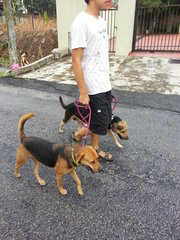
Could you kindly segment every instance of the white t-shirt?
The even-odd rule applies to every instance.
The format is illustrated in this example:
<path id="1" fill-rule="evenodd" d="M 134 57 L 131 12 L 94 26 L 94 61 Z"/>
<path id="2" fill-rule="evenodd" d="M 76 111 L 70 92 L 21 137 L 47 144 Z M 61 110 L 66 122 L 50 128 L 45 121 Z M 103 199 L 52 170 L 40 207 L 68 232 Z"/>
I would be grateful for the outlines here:
<path id="1" fill-rule="evenodd" d="M 109 91 L 112 89 L 109 77 L 109 67 L 108 44 L 107 29 L 106 22 L 100 17 L 97 18 L 85 12 L 81 12 L 75 19 L 72 24 L 71 31 L 71 48 L 73 49 L 80 48 L 84 48 L 82 63 L 83 72 L 87 91 L 89 95 L 92 95 Z"/>

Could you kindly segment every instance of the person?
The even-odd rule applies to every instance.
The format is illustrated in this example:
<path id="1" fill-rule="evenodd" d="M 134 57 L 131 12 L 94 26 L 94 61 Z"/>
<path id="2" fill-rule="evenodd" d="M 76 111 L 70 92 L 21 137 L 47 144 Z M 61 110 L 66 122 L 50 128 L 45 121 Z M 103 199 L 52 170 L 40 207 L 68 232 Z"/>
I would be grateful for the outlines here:
<path id="1" fill-rule="evenodd" d="M 110 123 L 112 115 L 111 104 L 111 84 L 109 76 L 109 64 L 108 45 L 107 26 L 105 21 L 99 15 L 100 10 L 104 10 L 110 8 L 112 4 L 112 0 L 85 0 L 87 7 L 85 11 L 80 13 L 74 20 L 71 27 L 71 38 L 72 60 L 73 69 L 80 94 L 79 98 L 79 102 L 85 105 L 90 105 L 91 109 L 91 120 L 88 134 L 91 136 L 91 144 L 97 152 L 99 157 L 108 160 L 112 160 L 112 154 L 101 150 L 99 146 L 99 139 L 101 135 L 106 135 L 107 130 Z M 86 133 L 86 128 L 83 127 L 72 135 L 72 142 L 79 142 Z"/>

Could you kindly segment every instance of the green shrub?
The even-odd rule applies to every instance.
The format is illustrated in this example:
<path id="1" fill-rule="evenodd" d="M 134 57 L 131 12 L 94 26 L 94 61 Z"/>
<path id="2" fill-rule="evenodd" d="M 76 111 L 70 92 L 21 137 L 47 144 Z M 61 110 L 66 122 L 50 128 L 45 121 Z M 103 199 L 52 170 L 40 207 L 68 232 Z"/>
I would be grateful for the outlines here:
<path id="1" fill-rule="evenodd" d="M 4 76 L 4 72 L 0 72 L 0 77 L 3 77 Z"/>
<path id="2" fill-rule="evenodd" d="M 1 44 L 1 48 L 4 49 L 8 48 L 8 42 L 7 41 L 3 41 Z"/>
<path id="3" fill-rule="evenodd" d="M 0 65 L 5 66 L 10 66 L 10 62 L 8 58 L 4 57 L 0 57 Z"/>
<path id="4" fill-rule="evenodd" d="M 48 25 L 48 15 L 46 11 L 44 13 L 44 20 L 47 25 Z"/>

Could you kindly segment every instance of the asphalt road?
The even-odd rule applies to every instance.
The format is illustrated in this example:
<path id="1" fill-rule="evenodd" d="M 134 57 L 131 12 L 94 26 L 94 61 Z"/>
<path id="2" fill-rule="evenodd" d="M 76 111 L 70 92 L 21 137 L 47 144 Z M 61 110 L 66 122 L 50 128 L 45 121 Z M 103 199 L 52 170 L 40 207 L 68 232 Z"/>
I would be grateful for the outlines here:
<path id="1" fill-rule="evenodd" d="M 77 173 L 81 180 L 84 196 L 80 197 L 77 192 L 75 183 L 68 174 L 63 179 L 63 185 L 68 191 L 67 196 L 63 196 L 58 192 L 55 175 L 53 171 L 43 166 L 40 169 L 40 176 L 44 178 L 48 184 L 44 187 L 39 186 L 33 174 L 33 164 L 29 160 L 20 170 L 22 179 L 16 179 L 14 175 L 14 167 L 17 147 L 19 143 L 17 132 L 18 121 L 23 114 L 34 111 L 36 116 L 25 123 L 25 133 L 29 136 L 35 136 L 68 144 L 68 137 L 75 128 L 75 122 L 70 122 L 64 128 L 64 135 L 59 135 L 58 131 L 59 123 L 63 113 L 58 101 L 58 96 L 62 95 L 65 103 L 71 102 L 78 95 L 76 87 L 72 86 L 59 85 L 55 83 L 47 83 L 31 80 L 24 80 L 8 78 L 2 78 L 0 82 L 0 130 L 1 134 L 0 141 L 0 217 L 0 239 L 7 240 L 41 239 L 54 240 L 58 239 L 75 240 L 99 239 L 142 240 L 157 239 L 175 240 L 180 239 L 180 96 L 171 96 L 152 93 L 153 94 L 122 92 L 113 91 L 118 98 L 118 105 L 113 113 L 126 120 L 128 127 L 129 140 L 121 142 L 123 149 L 119 150 L 107 135 L 101 138 L 101 147 L 112 152 L 115 161 L 111 162 L 100 161 L 103 168 L 102 172 L 93 174 L 84 167 L 77 168 Z"/>

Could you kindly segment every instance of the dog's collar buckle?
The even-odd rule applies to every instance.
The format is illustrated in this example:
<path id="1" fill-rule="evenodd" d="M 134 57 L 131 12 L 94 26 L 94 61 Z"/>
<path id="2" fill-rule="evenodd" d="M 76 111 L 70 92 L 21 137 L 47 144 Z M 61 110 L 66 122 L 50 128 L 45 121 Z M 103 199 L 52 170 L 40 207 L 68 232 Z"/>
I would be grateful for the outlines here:
<path id="1" fill-rule="evenodd" d="M 80 164 L 76 161 L 74 154 L 74 149 L 72 149 L 72 154 L 71 154 L 73 162 L 77 168 Z"/>

